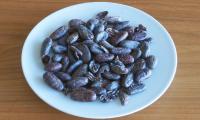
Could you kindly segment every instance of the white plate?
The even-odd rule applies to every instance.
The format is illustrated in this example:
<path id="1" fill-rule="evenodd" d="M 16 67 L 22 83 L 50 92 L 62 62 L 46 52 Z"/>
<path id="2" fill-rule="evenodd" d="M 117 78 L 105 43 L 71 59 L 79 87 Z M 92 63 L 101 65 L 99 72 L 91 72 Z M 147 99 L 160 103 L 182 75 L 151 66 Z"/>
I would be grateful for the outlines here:
<path id="1" fill-rule="evenodd" d="M 91 2 L 89 3 L 85 3 L 79 4 L 64 8 L 53 13 L 48 16 L 38 23 L 33 29 L 28 36 L 24 44 L 21 57 L 22 67 L 25 77 L 29 85 L 36 94 L 44 101 L 51 106 L 63 112 L 77 116 L 81 117 L 90 118 L 97 118 L 101 119 L 108 118 L 112 118 L 127 115 L 138 111 L 143 109 L 150 105 L 158 99 L 167 90 L 171 83 L 175 74 L 177 63 L 177 58 L 175 46 L 172 39 L 169 34 L 163 26 L 156 20 L 152 17 L 146 13 L 142 11 L 132 7 L 120 4 L 115 3 L 103 2 Z M 70 19 L 75 18 L 86 20 L 92 17 L 97 13 L 105 10 L 109 11 L 109 15 L 116 16 L 121 16 L 125 20 L 130 20 L 131 24 L 134 25 L 142 24 L 147 27 L 148 31 L 148 36 L 150 36 L 154 39 L 151 45 L 151 53 L 155 55 L 159 60 L 157 68 L 153 72 L 152 77 L 145 82 L 147 89 L 145 92 L 130 97 L 128 105 L 124 106 L 121 106 L 118 100 L 106 104 L 98 102 L 84 103 L 72 101 L 61 93 L 54 90 L 45 84 L 42 78 L 43 72 L 44 74 L 43 66 L 40 59 L 40 50 L 42 42 L 48 35 L 60 26 L 67 24 Z"/>

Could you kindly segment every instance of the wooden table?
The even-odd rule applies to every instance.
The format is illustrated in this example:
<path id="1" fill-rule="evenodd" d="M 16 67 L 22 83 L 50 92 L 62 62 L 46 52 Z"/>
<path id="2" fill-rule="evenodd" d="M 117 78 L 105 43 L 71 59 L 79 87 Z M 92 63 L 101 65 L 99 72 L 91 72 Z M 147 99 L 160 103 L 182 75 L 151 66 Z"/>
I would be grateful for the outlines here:
<path id="1" fill-rule="evenodd" d="M 138 0 L 114 1 L 112 2 L 118 2 L 139 8 L 149 13 L 161 22 L 169 31 L 175 42 L 178 54 L 178 66 L 176 75 L 172 85 L 166 93 L 155 103 L 149 107 L 137 113 L 124 117 L 114 119 L 117 120 L 125 120 L 129 119 L 134 120 L 159 120 L 157 119 L 166 120 L 200 120 L 200 0 Z M 36 23 L 52 12 L 64 7 L 86 1 L 82 0 L 72 1 L 70 0 L 1 0 L 0 3 L 0 120 L 57 120 L 82 120 L 84 119 L 65 114 L 52 108 L 39 99 L 28 86 L 23 76 L 20 64 L 21 48 L 26 37 Z"/>

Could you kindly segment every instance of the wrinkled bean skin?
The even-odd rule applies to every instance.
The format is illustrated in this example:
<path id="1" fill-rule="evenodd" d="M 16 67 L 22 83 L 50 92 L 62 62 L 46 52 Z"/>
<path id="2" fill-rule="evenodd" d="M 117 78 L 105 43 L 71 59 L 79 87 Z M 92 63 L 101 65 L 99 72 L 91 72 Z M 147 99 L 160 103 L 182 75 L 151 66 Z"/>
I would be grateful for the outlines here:
<path id="1" fill-rule="evenodd" d="M 114 29 L 119 30 L 124 28 L 128 26 L 129 25 L 129 21 L 120 21 L 122 22 L 118 22 L 114 23 Z"/>
<path id="2" fill-rule="evenodd" d="M 119 60 L 123 62 L 125 64 L 130 64 L 134 62 L 134 58 L 130 55 L 129 54 L 125 54 L 123 55 L 119 55 Z"/>
<path id="3" fill-rule="evenodd" d="M 119 92 L 119 99 L 122 106 L 123 104 L 123 106 L 127 104 L 128 102 L 128 95 L 121 90 Z"/>
<path id="4" fill-rule="evenodd" d="M 89 28 L 92 32 L 96 26 L 99 22 L 99 20 L 95 18 L 93 18 L 89 20 L 88 21 L 86 24 L 86 25 L 88 28 L 88 30 Z"/>
<path id="5" fill-rule="evenodd" d="M 70 48 L 74 54 L 74 56 L 78 59 L 83 55 L 82 51 L 81 51 L 77 48 L 74 46 L 70 46 Z"/>
<path id="6" fill-rule="evenodd" d="M 133 69 L 134 73 L 135 72 L 139 70 L 144 69 L 146 67 L 146 63 L 144 59 L 138 59 L 135 63 Z"/>
<path id="7" fill-rule="evenodd" d="M 128 40 L 123 40 L 125 41 L 121 41 L 119 45 L 122 47 L 129 48 L 129 49 L 133 49 L 138 47 L 140 43 L 136 41 Z"/>
<path id="8" fill-rule="evenodd" d="M 84 86 L 88 84 L 88 78 L 86 77 L 77 77 L 73 78 L 73 79 L 69 81 L 68 80 L 66 84 L 68 88 L 78 88 Z"/>
<path id="9" fill-rule="evenodd" d="M 61 80 L 56 77 L 52 72 L 46 72 L 45 74 L 44 72 L 43 78 L 48 85 L 55 89 L 59 91 L 62 91 L 64 89 L 64 85 L 61 81 Z"/>
<path id="10" fill-rule="evenodd" d="M 127 88 L 126 87 L 124 91 L 129 95 L 132 95 L 143 92 L 145 89 L 146 89 L 144 84 L 133 84 Z"/>
<path id="11" fill-rule="evenodd" d="M 130 86 L 134 81 L 133 73 L 128 73 L 130 74 L 125 75 L 123 79 L 122 80 L 122 86 L 126 88 Z"/>
<path id="12" fill-rule="evenodd" d="M 114 81 L 112 82 L 108 84 L 107 83 L 106 90 L 110 90 L 111 91 L 119 88 L 119 82 L 118 81 Z"/>
<path id="13" fill-rule="evenodd" d="M 62 71 L 66 71 L 69 64 L 69 59 L 66 55 L 65 57 L 63 57 L 61 61 L 62 67 Z"/>
<path id="14" fill-rule="evenodd" d="M 135 60 L 139 58 L 142 54 L 141 50 L 137 48 L 138 49 L 132 49 L 132 52 L 130 53 L 134 58 Z"/>
<path id="15" fill-rule="evenodd" d="M 97 94 L 95 95 L 99 96 L 103 94 L 107 94 L 105 93 L 107 92 L 105 88 L 99 87 L 95 87 L 91 89 Z"/>
<path id="16" fill-rule="evenodd" d="M 118 56 L 116 56 L 116 58 L 114 60 L 111 64 L 111 66 L 114 65 L 118 65 L 124 67 L 125 67 L 124 63 L 121 61 L 120 61 Z"/>
<path id="17" fill-rule="evenodd" d="M 88 72 L 87 72 L 85 76 L 89 79 L 88 80 L 93 82 L 98 80 L 100 79 L 93 74 L 94 73 Z"/>
<path id="18" fill-rule="evenodd" d="M 66 26 L 62 26 L 59 28 L 50 35 L 50 38 L 54 40 L 56 40 L 64 36 L 67 32 L 67 27 Z"/>
<path id="19" fill-rule="evenodd" d="M 120 61 L 118 57 L 116 58 L 115 59 L 110 65 L 111 69 L 114 73 L 121 74 L 127 74 L 129 71 L 124 64 Z"/>
<path id="20" fill-rule="evenodd" d="M 129 54 L 131 51 L 131 49 L 119 47 L 116 47 L 111 49 L 111 53 L 118 55 L 127 54 Z"/>
<path id="21" fill-rule="evenodd" d="M 86 64 L 82 64 L 84 65 L 79 66 L 72 75 L 73 79 L 75 77 L 83 76 L 87 74 L 88 70 L 88 65 Z"/>
<path id="22" fill-rule="evenodd" d="M 111 71 L 110 70 L 110 68 L 108 64 L 105 64 L 101 65 L 101 66 L 98 72 L 98 77 L 100 77 L 102 73 L 107 72 Z"/>
<path id="23" fill-rule="evenodd" d="M 63 53 L 67 51 L 67 47 L 66 46 L 54 44 L 52 48 L 55 53 Z"/>
<path id="24" fill-rule="evenodd" d="M 40 54 L 41 54 L 42 62 L 45 64 L 49 63 L 50 59 L 50 54 L 49 56 L 51 48 L 53 44 L 53 43 L 52 39 L 48 37 L 48 38 L 45 39 L 42 44 Z"/>
<path id="25" fill-rule="evenodd" d="M 67 71 L 67 73 L 71 74 L 69 73 L 71 73 L 83 63 L 83 61 L 81 60 L 79 60 L 77 61 L 70 66 L 69 67 Z"/>
<path id="26" fill-rule="evenodd" d="M 70 75 L 64 72 L 56 72 L 55 74 L 58 78 L 64 82 L 68 81 L 72 79 Z"/>
<path id="27" fill-rule="evenodd" d="M 111 69 L 114 73 L 119 74 L 126 74 L 130 71 L 128 69 L 122 66 L 118 65 L 111 65 Z"/>
<path id="28" fill-rule="evenodd" d="M 145 69 L 139 70 L 135 73 L 135 81 L 138 83 L 142 83 L 145 79 L 149 78 L 152 74 L 152 71 L 150 69 L 146 68 Z"/>
<path id="29" fill-rule="evenodd" d="M 101 53 L 103 54 L 98 54 L 95 56 L 95 60 L 101 63 L 102 62 L 112 61 L 114 59 L 114 55 L 113 54 L 105 53 Z"/>
<path id="30" fill-rule="evenodd" d="M 73 19 L 69 21 L 69 24 L 70 28 L 74 28 L 79 29 L 77 28 L 81 25 L 84 25 L 86 23 L 79 19 Z"/>
<path id="31" fill-rule="evenodd" d="M 100 67 L 100 64 L 94 62 L 96 61 L 92 60 L 89 64 L 89 70 L 93 73 L 97 73 Z"/>
<path id="32" fill-rule="evenodd" d="M 76 88 L 75 90 L 74 88 L 70 94 L 71 99 L 75 100 L 76 101 L 86 102 L 90 102 L 95 101 L 97 97 L 94 91 L 86 89 L 87 88 Z"/>
<path id="33" fill-rule="evenodd" d="M 86 27 L 82 25 L 81 24 L 78 28 L 78 30 L 79 34 L 82 39 L 87 40 L 87 39 L 90 40 L 94 39 L 94 36 L 92 32 Z"/>
<path id="34" fill-rule="evenodd" d="M 95 36 L 95 42 L 97 42 L 98 44 L 98 42 L 107 40 L 108 36 L 108 33 L 104 31 L 100 32 Z"/>
<path id="35" fill-rule="evenodd" d="M 128 37 L 128 32 L 124 31 L 123 31 L 121 32 L 120 32 L 113 37 L 112 37 L 110 42 L 114 45 L 117 46 L 115 45 L 119 45 L 117 44 L 124 40 Z"/>
<path id="36" fill-rule="evenodd" d="M 53 62 L 60 62 L 62 60 L 63 56 L 60 54 L 54 54 L 52 58 Z"/>
<path id="37" fill-rule="evenodd" d="M 154 69 L 155 68 L 157 64 L 157 60 L 155 56 L 151 55 L 147 57 L 146 60 L 146 64 L 149 69 Z"/>
<path id="38" fill-rule="evenodd" d="M 62 68 L 62 64 L 58 63 L 50 63 L 45 66 L 45 70 L 51 72 L 56 72 L 61 70 Z"/>
<path id="39" fill-rule="evenodd" d="M 102 96 L 101 94 L 99 98 L 100 102 L 105 103 L 111 102 L 113 99 L 112 97 L 107 94 L 102 94 Z"/>
<path id="40" fill-rule="evenodd" d="M 67 43 L 72 44 L 76 42 L 78 40 L 79 36 L 77 32 L 76 32 L 72 34 L 66 39 L 66 41 Z"/>
<path id="41" fill-rule="evenodd" d="M 84 63 L 88 63 L 91 59 L 91 53 L 88 47 L 86 46 L 88 45 L 82 44 L 78 44 L 77 47 L 83 54 L 81 57 L 81 59 L 82 59 Z"/>
<path id="42" fill-rule="evenodd" d="M 96 16 L 97 19 L 102 19 L 106 17 L 108 13 L 108 11 L 101 11 L 103 12 L 99 12 Z"/>
<path id="43" fill-rule="evenodd" d="M 114 36 L 119 34 L 119 31 L 112 28 L 113 27 L 108 27 L 104 30 L 108 33 L 108 36 L 112 38 L 113 36 L 114 38 Z"/>
<path id="44" fill-rule="evenodd" d="M 104 72 L 103 75 L 103 77 L 107 78 L 105 79 L 114 80 L 119 80 L 120 79 L 120 75 L 114 73 L 108 72 Z"/>

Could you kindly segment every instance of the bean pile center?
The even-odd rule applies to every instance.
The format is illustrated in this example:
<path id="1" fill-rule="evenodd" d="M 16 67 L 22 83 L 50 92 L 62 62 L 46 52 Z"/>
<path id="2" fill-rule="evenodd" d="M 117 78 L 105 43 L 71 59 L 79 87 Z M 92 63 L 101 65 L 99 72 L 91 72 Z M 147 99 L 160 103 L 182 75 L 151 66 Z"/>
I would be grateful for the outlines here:
<path id="1" fill-rule="evenodd" d="M 134 26 L 130 25 L 129 21 L 123 21 L 122 18 L 108 15 L 108 11 L 102 11 L 86 22 L 80 19 L 74 19 L 70 20 L 67 26 L 62 26 L 56 30 L 48 37 L 43 41 L 41 49 L 41 58 L 44 65 L 45 72 L 43 78 L 48 85 L 54 89 L 64 93 L 64 95 L 69 95 L 72 100 L 84 102 L 100 101 L 101 102 L 106 103 L 118 98 L 123 106 L 127 104 L 128 96 L 143 92 L 145 89 L 144 81 L 152 75 L 152 70 L 156 67 L 157 61 L 155 56 L 149 54 L 150 50 L 150 44 L 152 44 L 152 38 L 147 36 L 147 29 L 141 24 Z"/>

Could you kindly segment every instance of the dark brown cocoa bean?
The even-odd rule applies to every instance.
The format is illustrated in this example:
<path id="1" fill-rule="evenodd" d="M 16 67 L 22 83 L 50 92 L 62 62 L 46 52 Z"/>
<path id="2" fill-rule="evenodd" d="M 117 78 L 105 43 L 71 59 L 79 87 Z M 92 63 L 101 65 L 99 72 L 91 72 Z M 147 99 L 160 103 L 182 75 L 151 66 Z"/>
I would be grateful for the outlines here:
<path id="1" fill-rule="evenodd" d="M 45 68 L 46 71 L 55 72 L 60 71 L 62 68 L 62 64 L 58 63 L 50 63 L 46 65 Z"/>
<path id="2" fill-rule="evenodd" d="M 122 21 L 114 23 L 114 29 L 119 30 L 124 28 L 128 26 L 129 26 L 129 21 Z"/>
<path id="3" fill-rule="evenodd" d="M 126 75 L 125 75 L 122 80 L 122 83 L 121 83 L 123 87 L 127 87 L 126 88 L 130 86 L 133 82 L 134 81 L 133 74 L 134 73 L 130 73 Z"/>
<path id="4" fill-rule="evenodd" d="M 85 22 L 80 19 L 73 19 L 69 21 L 69 24 L 70 28 L 74 28 L 79 29 L 77 28 L 81 25 L 85 25 Z"/>
<path id="5" fill-rule="evenodd" d="M 66 41 L 68 44 L 72 44 L 76 42 L 78 40 L 79 36 L 80 35 L 76 32 L 74 33 L 69 36 L 68 37 L 66 40 Z"/>
<path id="6" fill-rule="evenodd" d="M 77 61 L 70 66 L 69 67 L 67 71 L 67 73 L 71 74 L 69 73 L 71 73 L 83 63 L 83 61 L 81 60 L 79 60 Z"/>
<path id="7" fill-rule="evenodd" d="M 114 73 L 108 72 L 104 72 L 103 75 L 103 77 L 107 78 L 105 79 L 114 80 L 119 80 L 120 79 L 120 75 Z"/>
<path id="8" fill-rule="evenodd" d="M 145 79 L 149 78 L 152 74 L 152 71 L 150 69 L 146 68 L 145 69 L 139 70 L 135 73 L 135 82 L 140 83 L 142 83 Z"/>
<path id="9" fill-rule="evenodd" d="M 92 60 L 89 64 L 89 70 L 93 73 L 97 73 L 100 67 L 100 64 L 94 62 L 96 61 Z"/>
<path id="10" fill-rule="evenodd" d="M 119 44 L 119 46 L 126 48 L 133 49 L 138 47 L 140 43 L 136 41 L 128 40 L 123 40 L 125 41 L 121 41 Z"/>
<path id="11" fill-rule="evenodd" d="M 106 89 L 111 91 L 114 90 L 115 90 L 119 88 L 119 82 L 118 81 L 114 81 L 112 82 L 108 84 L 107 83 Z"/>
<path id="12" fill-rule="evenodd" d="M 157 60 L 155 56 L 153 55 L 151 55 L 147 57 L 146 60 L 146 64 L 148 68 L 153 69 L 155 68 L 157 64 Z"/>
<path id="13" fill-rule="evenodd" d="M 128 95 L 121 90 L 119 92 L 119 98 L 121 105 L 126 105 L 128 102 Z"/>
<path id="14" fill-rule="evenodd" d="M 84 54 L 81 56 L 81 60 L 82 59 L 84 63 L 88 63 L 91 59 L 91 54 L 89 48 L 88 49 L 87 45 L 83 44 L 78 44 L 76 47 Z"/>
<path id="15" fill-rule="evenodd" d="M 99 22 L 99 20 L 95 18 L 91 18 L 93 19 L 89 19 L 87 23 L 86 22 L 86 26 L 88 27 L 88 30 L 89 28 L 92 32 L 96 26 Z"/>
<path id="16" fill-rule="evenodd" d="M 95 60 L 99 62 L 103 62 L 112 61 L 114 59 L 114 55 L 113 54 L 105 53 L 101 53 L 103 54 L 98 54 L 95 56 Z"/>
<path id="17" fill-rule="evenodd" d="M 127 88 L 124 89 L 126 90 L 124 90 L 128 95 L 132 95 L 143 92 L 146 88 L 145 89 L 145 85 L 141 83 L 142 84 L 133 84 Z"/>
<path id="18" fill-rule="evenodd" d="M 64 89 L 64 86 L 60 79 L 59 79 L 51 72 L 46 72 L 45 74 L 44 72 L 43 78 L 48 85 L 55 89 L 60 91 Z"/>
<path id="19" fill-rule="evenodd" d="M 58 54 L 62 53 L 65 53 L 67 51 L 67 47 L 62 45 L 54 44 L 52 47 L 52 48 L 55 53 L 60 53 Z"/>
<path id="20" fill-rule="evenodd" d="M 130 64 L 134 62 L 134 58 L 130 55 L 129 54 L 125 54 L 123 55 L 119 55 L 119 60 L 123 62 L 125 64 Z"/>
<path id="21" fill-rule="evenodd" d="M 135 72 L 139 70 L 144 69 L 146 67 L 146 63 L 144 59 L 138 59 L 134 64 L 133 71 Z"/>
<path id="22" fill-rule="evenodd" d="M 106 17 L 108 13 L 108 11 L 101 11 L 103 12 L 99 12 L 96 16 L 97 19 L 102 19 Z"/>
<path id="23" fill-rule="evenodd" d="M 123 31 L 121 32 L 120 32 L 113 37 L 112 37 L 110 41 L 113 45 L 117 46 L 115 45 L 119 45 L 117 44 L 124 40 L 128 37 L 128 32 L 124 31 Z"/>
<path id="24" fill-rule="evenodd" d="M 131 51 L 131 49 L 119 47 L 116 47 L 111 49 L 111 53 L 118 55 L 127 54 L 129 54 Z"/>
<path id="25" fill-rule="evenodd" d="M 82 25 L 81 24 L 78 28 L 78 30 L 80 37 L 84 40 L 90 40 L 94 39 L 94 35 L 93 35 L 92 31 L 91 31 L 86 27 Z"/>
<path id="26" fill-rule="evenodd" d="M 69 64 L 69 58 L 66 56 L 64 56 L 61 61 L 62 67 L 62 71 L 66 71 Z"/>
<path id="27" fill-rule="evenodd" d="M 97 97 L 96 98 L 96 93 L 94 91 L 86 89 L 87 88 L 76 88 L 75 90 L 74 88 L 70 94 L 71 99 L 75 100 L 76 101 L 86 102 L 90 102 L 95 101 Z"/>
<path id="28" fill-rule="evenodd" d="M 86 75 L 88 72 L 88 65 L 86 64 L 82 64 L 84 65 L 80 65 L 75 71 L 72 75 L 73 79 L 75 77 L 78 77 Z"/>
<path id="29" fill-rule="evenodd" d="M 52 58 L 53 62 L 60 62 L 62 60 L 63 56 L 64 55 L 58 54 L 54 54 Z"/>
<path id="30" fill-rule="evenodd" d="M 58 78 L 64 82 L 68 81 L 72 79 L 70 75 L 64 72 L 56 72 L 55 74 Z"/>
<path id="31" fill-rule="evenodd" d="M 134 58 L 135 60 L 139 58 L 142 54 L 141 50 L 138 48 L 136 49 L 132 49 L 132 52 L 130 53 Z"/>
<path id="32" fill-rule="evenodd" d="M 50 39 L 51 38 L 54 40 L 58 39 L 64 36 L 67 32 L 67 27 L 66 26 L 62 26 L 60 27 L 50 35 Z"/>
<path id="33" fill-rule="evenodd" d="M 86 77 L 77 77 L 73 78 L 73 79 L 69 81 L 68 80 L 66 84 L 68 88 L 78 88 L 84 86 L 88 84 L 88 78 Z"/>

